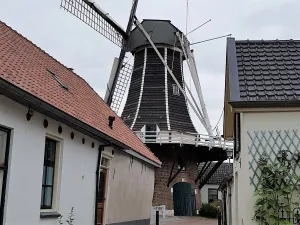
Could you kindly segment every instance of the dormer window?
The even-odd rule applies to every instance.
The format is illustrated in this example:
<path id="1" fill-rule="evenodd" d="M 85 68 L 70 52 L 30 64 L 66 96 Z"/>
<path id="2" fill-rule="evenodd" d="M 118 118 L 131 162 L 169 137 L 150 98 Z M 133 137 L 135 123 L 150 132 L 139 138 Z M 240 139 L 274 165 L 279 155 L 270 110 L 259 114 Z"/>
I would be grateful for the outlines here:
<path id="1" fill-rule="evenodd" d="M 180 91 L 178 86 L 176 85 L 178 84 L 174 84 L 172 85 L 173 91 L 173 95 L 178 95 L 179 96 L 180 95 Z"/>

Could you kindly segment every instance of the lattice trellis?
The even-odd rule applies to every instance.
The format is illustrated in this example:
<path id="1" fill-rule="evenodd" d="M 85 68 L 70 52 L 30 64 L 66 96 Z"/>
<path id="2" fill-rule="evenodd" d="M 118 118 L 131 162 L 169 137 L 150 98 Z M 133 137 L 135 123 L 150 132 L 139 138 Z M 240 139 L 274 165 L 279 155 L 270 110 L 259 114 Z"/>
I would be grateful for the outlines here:
<path id="1" fill-rule="evenodd" d="M 128 84 L 131 78 L 133 67 L 133 66 L 128 63 L 124 63 L 126 64 L 123 64 L 122 68 L 119 74 L 115 89 L 113 94 L 112 99 L 111 107 L 114 112 L 118 114 L 118 112 L 119 110 L 125 94 Z"/>
<path id="2" fill-rule="evenodd" d="M 252 143 L 248 148 L 248 153 L 252 156 L 252 160 L 249 163 L 249 167 L 253 172 L 252 176 L 250 176 L 250 184 L 254 186 L 256 191 L 259 187 L 259 181 L 261 177 L 261 172 L 258 165 L 259 161 L 261 157 L 267 157 L 270 162 L 273 163 L 276 161 L 276 157 L 280 151 L 285 150 L 289 151 L 289 157 L 299 157 L 300 149 L 299 151 L 300 141 L 300 133 L 295 129 L 290 130 L 281 130 L 261 131 L 247 132 L 252 142 Z M 289 179 L 291 179 L 293 185 L 296 186 L 298 181 L 293 178 L 293 175 L 300 175 L 300 167 L 299 163 L 295 163 L 292 167 Z"/>

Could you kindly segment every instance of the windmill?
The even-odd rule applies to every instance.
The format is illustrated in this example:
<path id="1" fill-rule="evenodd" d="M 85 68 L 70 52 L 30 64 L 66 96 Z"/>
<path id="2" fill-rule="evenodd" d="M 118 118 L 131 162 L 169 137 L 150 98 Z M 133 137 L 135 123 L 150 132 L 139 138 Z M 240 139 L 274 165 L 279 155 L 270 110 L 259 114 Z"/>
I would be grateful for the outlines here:
<path id="1" fill-rule="evenodd" d="M 93 0 L 62 0 L 61 7 L 77 17 L 115 44 L 120 47 L 120 55 L 114 61 L 104 101 L 118 114 L 128 85 L 130 84 L 127 98 L 121 118 L 160 159 L 163 163 L 162 169 L 156 173 L 156 178 L 165 177 L 165 173 L 169 173 L 169 178 L 162 181 L 154 191 L 153 205 L 167 205 L 167 209 L 174 209 L 176 214 L 192 215 L 196 212 L 193 205 L 199 205 L 199 202 L 188 206 L 183 205 L 187 203 L 172 204 L 169 186 L 177 182 L 188 180 L 189 186 L 174 186 L 174 197 L 184 189 L 198 189 L 197 184 L 201 188 L 205 183 L 232 151 L 232 145 L 228 144 L 218 135 L 214 136 L 205 104 L 193 52 L 191 48 L 191 44 L 184 33 L 182 32 L 168 20 L 159 20 L 155 19 L 139 21 L 136 15 L 138 0 L 133 0 L 132 6 L 126 30 L 122 29 L 120 25 Z M 186 60 L 194 84 L 198 99 L 194 97 L 183 76 L 183 64 Z M 198 134 L 190 118 L 188 104 L 206 130 L 208 134 Z M 123 61 L 127 52 L 134 54 L 134 65 Z M 205 177 L 203 176 L 212 161 L 219 161 Z M 163 203 L 159 198 L 162 191 L 167 195 L 169 200 Z M 191 194 L 189 203 L 197 200 L 195 194 Z M 194 171 L 186 176 L 183 171 L 188 169 Z M 198 167 L 200 163 L 205 163 L 199 174 Z M 171 164 L 171 169 L 164 168 L 164 164 Z M 184 212 L 179 208 L 190 209 Z"/>

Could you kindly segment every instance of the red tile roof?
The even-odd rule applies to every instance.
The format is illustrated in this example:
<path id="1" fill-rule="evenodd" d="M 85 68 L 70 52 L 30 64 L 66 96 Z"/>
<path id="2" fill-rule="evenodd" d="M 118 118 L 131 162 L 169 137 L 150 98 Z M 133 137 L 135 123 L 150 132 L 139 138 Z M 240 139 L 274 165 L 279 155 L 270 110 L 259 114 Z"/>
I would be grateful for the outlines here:
<path id="1" fill-rule="evenodd" d="M 89 85 L 85 80 L 67 68 L 45 52 L 1 21 L 0 22 L 0 79 L 3 79 L 14 85 L 35 96 L 49 104 L 72 116 L 114 139 L 115 139 L 147 158 L 159 164 L 161 163 L 157 157 L 148 149 L 132 131 L 111 109 Z M 54 73 L 69 90 L 63 89 L 47 69 Z M 108 125 L 108 116 L 116 116 L 112 130 Z"/>

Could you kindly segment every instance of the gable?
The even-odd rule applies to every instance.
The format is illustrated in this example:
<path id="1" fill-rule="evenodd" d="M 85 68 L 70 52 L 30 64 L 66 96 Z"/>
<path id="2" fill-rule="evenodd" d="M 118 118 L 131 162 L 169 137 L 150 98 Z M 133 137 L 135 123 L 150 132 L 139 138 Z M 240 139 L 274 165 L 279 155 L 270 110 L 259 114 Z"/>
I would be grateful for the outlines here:
<path id="1" fill-rule="evenodd" d="M 155 156 L 111 109 L 89 85 L 86 81 L 25 38 L 0 21 L 0 89 L 1 93 L 15 92 L 10 95 L 17 95 L 29 104 L 28 100 L 31 99 L 31 103 L 39 104 L 39 106 L 44 105 L 50 114 L 60 114 L 63 119 L 69 118 L 70 123 L 80 123 L 83 128 L 88 132 L 103 136 L 115 143 L 120 144 L 127 149 L 131 149 L 154 162 L 160 164 L 160 162 Z M 111 116 L 115 117 L 113 129 L 109 127 L 108 118 Z"/>

